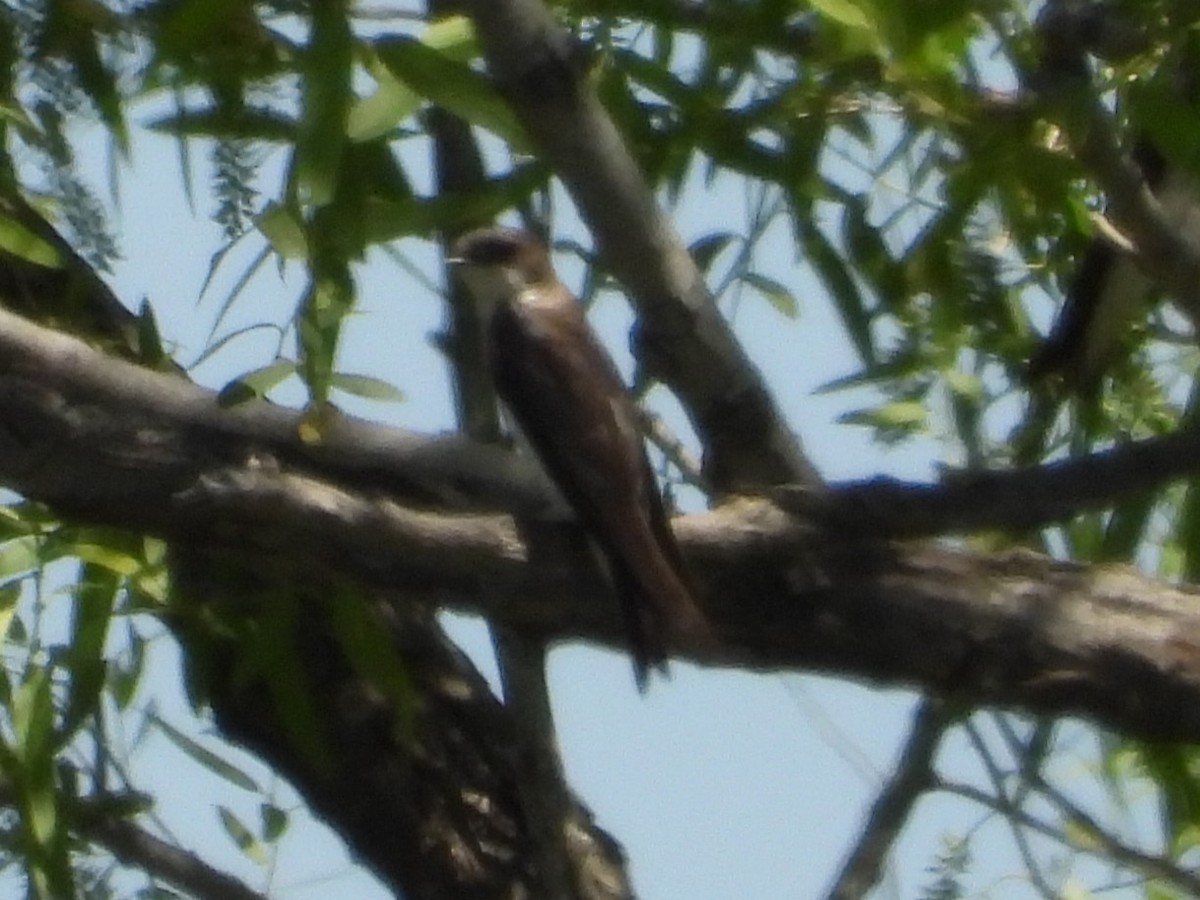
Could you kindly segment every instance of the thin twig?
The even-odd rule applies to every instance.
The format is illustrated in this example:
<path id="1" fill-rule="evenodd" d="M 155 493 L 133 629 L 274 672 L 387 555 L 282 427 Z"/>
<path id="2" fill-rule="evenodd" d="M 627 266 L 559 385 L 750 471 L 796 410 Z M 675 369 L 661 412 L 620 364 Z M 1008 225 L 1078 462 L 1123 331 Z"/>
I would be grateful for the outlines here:
<path id="1" fill-rule="evenodd" d="M 1070 849 L 1123 865 L 1140 873 L 1146 877 L 1160 879 L 1169 883 L 1191 896 L 1200 896 L 1200 877 L 1184 870 L 1165 857 L 1146 853 L 1128 845 L 1099 828 L 1095 821 L 1063 798 L 1062 809 L 1082 814 L 1076 820 L 1088 833 L 1089 840 L 1093 845 L 1072 841 L 1061 828 L 1047 824 L 1024 810 L 1014 806 L 1004 798 L 994 796 L 973 786 L 939 779 L 935 789 L 976 802 L 1005 816 L 1014 818 L 1026 827 Z"/>
<path id="2" fill-rule="evenodd" d="M 887 857 L 917 801 L 930 787 L 934 776 L 932 767 L 941 739 L 955 718 L 942 700 L 924 699 L 913 715 L 913 724 L 897 765 L 873 804 L 859 839 L 842 868 L 828 896 L 832 900 L 855 900 L 864 896 L 878 883 Z"/>

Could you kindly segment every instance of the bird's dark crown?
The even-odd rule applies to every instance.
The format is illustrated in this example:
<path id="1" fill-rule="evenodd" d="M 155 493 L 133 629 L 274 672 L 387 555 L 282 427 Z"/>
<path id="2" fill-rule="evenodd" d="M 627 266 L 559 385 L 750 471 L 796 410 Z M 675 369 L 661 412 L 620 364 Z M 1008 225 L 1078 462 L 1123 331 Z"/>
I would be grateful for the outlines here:
<path id="1" fill-rule="evenodd" d="M 455 241 L 452 250 L 452 258 L 466 264 L 481 267 L 493 267 L 500 266 L 518 268 L 532 281 L 544 279 L 551 274 L 548 252 L 543 244 L 528 232 L 511 228 L 484 228 L 469 232 Z"/>

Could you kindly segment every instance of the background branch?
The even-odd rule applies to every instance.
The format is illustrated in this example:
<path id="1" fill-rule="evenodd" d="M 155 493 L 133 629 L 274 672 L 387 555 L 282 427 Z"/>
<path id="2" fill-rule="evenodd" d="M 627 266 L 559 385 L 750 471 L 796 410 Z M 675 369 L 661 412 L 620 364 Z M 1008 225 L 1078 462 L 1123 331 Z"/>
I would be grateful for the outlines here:
<path id="1" fill-rule="evenodd" d="M 831 900 L 856 900 L 867 895 L 879 881 L 888 856 L 917 802 L 933 784 L 933 765 L 940 742 L 953 719 L 944 703 L 937 700 L 924 700 L 914 713 L 910 730 L 897 765 L 875 799 L 859 837 L 828 895 Z"/>

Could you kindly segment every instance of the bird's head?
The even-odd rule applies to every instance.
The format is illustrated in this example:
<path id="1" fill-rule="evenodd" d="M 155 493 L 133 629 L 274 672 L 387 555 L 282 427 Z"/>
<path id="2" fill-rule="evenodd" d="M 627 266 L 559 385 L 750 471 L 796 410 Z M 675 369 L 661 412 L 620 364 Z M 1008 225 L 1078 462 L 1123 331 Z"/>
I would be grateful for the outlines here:
<path id="1" fill-rule="evenodd" d="M 492 227 L 470 231 L 454 242 L 448 261 L 456 266 L 456 271 L 467 287 L 478 299 L 491 302 L 512 300 L 528 289 L 554 280 L 547 249 L 539 240 L 527 232 L 517 229 Z"/>

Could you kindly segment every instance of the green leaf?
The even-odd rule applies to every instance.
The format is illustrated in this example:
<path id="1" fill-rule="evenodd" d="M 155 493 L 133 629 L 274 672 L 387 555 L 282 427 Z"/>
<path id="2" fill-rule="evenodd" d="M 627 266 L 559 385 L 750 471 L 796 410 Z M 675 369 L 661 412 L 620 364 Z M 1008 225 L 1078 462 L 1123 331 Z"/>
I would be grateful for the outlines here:
<path id="1" fill-rule="evenodd" d="M 333 370 L 342 323 L 354 305 L 354 286 L 347 266 L 340 262 L 330 262 L 323 272 L 315 272 L 300 306 L 300 313 L 296 324 L 300 359 L 299 372 L 308 389 L 312 404 L 319 405 L 326 401 L 332 384 Z"/>
<path id="2" fill-rule="evenodd" d="M 347 131 L 350 141 L 364 142 L 383 136 L 420 109 L 423 100 L 421 95 L 393 75 L 375 53 L 370 53 L 364 64 L 377 84 L 374 93 L 357 101 L 350 111 Z M 478 53 L 471 22 L 466 16 L 456 15 L 439 20 L 428 27 L 420 38 L 422 44 L 441 53 L 451 60 L 465 63 Z"/>
<path id="3" fill-rule="evenodd" d="M 128 708 L 134 697 L 140 684 L 146 658 L 146 641 L 135 629 L 131 621 L 126 619 L 126 642 L 128 652 L 111 661 L 107 668 L 109 694 L 119 710 L 124 711 Z"/>
<path id="4" fill-rule="evenodd" d="M 847 198 L 844 204 L 842 226 L 843 244 L 857 274 L 869 284 L 883 303 L 894 306 L 902 300 L 904 288 L 900 268 L 893 259 L 878 228 L 868 222 L 868 199 L 861 195 L 855 195 Z"/>
<path id="5" fill-rule="evenodd" d="M 699 270 L 704 273 L 708 273 L 713 263 L 723 250 L 731 244 L 742 239 L 736 233 L 725 231 L 709 233 L 695 241 L 687 248 Z"/>
<path id="6" fill-rule="evenodd" d="M 264 841 L 271 843 L 277 842 L 284 835 L 289 823 L 289 817 L 286 811 L 271 803 L 263 803 L 260 807 L 261 831 Z"/>
<path id="7" fill-rule="evenodd" d="M 38 667 L 30 670 L 26 678 L 13 695 L 11 713 L 13 730 L 16 740 L 15 749 L 26 768 L 52 756 L 52 742 L 54 718 L 53 700 L 50 689 L 50 676 L 46 669 Z"/>
<path id="8" fill-rule="evenodd" d="M 125 576 L 131 576 L 140 572 L 144 564 L 142 559 L 129 550 L 106 544 L 92 542 L 85 539 L 78 542 L 73 541 L 65 545 L 68 553 L 91 565 L 102 567 L 110 572 Z"/>
<path id="9" fill-rule="evenodd" d="M 797 300 L 790 290 L 780 282 L 758 273 L 752 272 L 747 272 L 738 277 L 741 281 L 754 289 L 768 301 L 772 307 L 788 319 L 796 319 L 799 313 L 799 306 Z"/>
<path id="10" fill-rule="evenodd" d="M 1130 559 L 1146 536 L 1157 499 L 1154 494 L 1149 493 L 1118 504 L 1113 510 L 1106 525 L 1096 561 L 1121 561 Z M 1194 554 L 1189 548 L 1186 565 L 1189 570 L 1194 564 L 1200 573 L 1200 553 Z M 1194 492 L 1189 487 L 1187 504 L 1193 505 L 1196 501 L 1191 499 Z M 1186 576 L 1189 581 L 1193 581 L 1192 576 Z"/>
<path id="11" fill-rule="evenodd" d="M 372 71 L 377 83 L 376 90 L 369 96 L 356 101 L 350 111 L 347 124 L 347 135 L 350 140 L 356 142 L 370 141 L 386 134 L 418 110 L 423 102 L 417 93 L 394 77 L 381 65 L 378 71 Z"/>
<path id="12" fill-rule="evenodd" d="M 241 769 L 201 745 L 168 723 L 152 711 L 148 717 L 156 728 L 162 734 L 177 748 L 195 762 L 207 770 L 235 786 L 251 792 L 261 792 L 259 786 L 255 780 Z"/>
<path id="13" fill-rule="evenodd" d="M 1185 896 L 1170 886 L 1153 881 L 1149 881 L 1144 887 L 1143 900 L 1185 900 Z"/>
<path id="14" fill-rule="evenodd" d="M 137 321 L 138 329 L 138 350 L 140 362 L 149 368 L 158 369 L 162 368 L 168 359 L 163 346 L 155 315 L 148 299 L 143 299 L 139 312 Z"/>
<path id="15" fill-rule="evenodd" d="M 248 372 L 226 384 L 218 394 L 218 404 L 224 407 L 230 406 L 253 399 L 264 398 L 272 389 L 297 372 L 297 365 L 295 361 L 284 358 L 280 358 L 270 364 Z"/>
<path id="16" fill-rule="evenodd" d="M 218 814 L 223 827 L 227 833 L 244 855 L 259 865 L 266 865 L 268 860 L 267 854 L 259 841 L 232 811 L 222 805 L 218 807 Z"/>
<path id="17" fill-rule="evenodd" d="M 1156 784 L 1160 806 L 1160 820 L 1163 837 L 1168 843 L 1173 843 L 1187 826 L 1200 824 L 1200 755 L 1194 747 L 1162 743 L 1138 742 L 1142 763 Z"/>
<path id="18" fill-rule="evenodd" d="M 53 532 L 59 521 L 51 515 L 46 508 L 37 503 L 29 501 L 18 501 L 7 505 L 0 505 L 0 544 L 13 538 Z"/>
<path id="19" fill-rule="evenodd" d="M 547 184 L 547 171 L 542 164 L 534 162 L 520 166 L 501 178 L 490 179 L 474 188 L 467 194 L 448 194 L 432 198 L 411 198 L 391 201 L 378 197 L 369 197 L 361 211 L 368 243 L 383 244 L 408 235 L 425 236 L 436 230 L 448 231 L 496 218 L 503 212 L 527 202 L 533 193 Z"/>
<path id="20" fill-rule="evenodd" d="M 352 97 L 351 70 L 353 59 L 353 36 L 350 29 L 347 5 L 343 0 L 326 0 L 312 6 L 312 22 L 311 39 L 303 55 L 302 127 L 297 141 L 294 164 L 295 184 L 302 201 L 320 207 L 330 202 L 336 196 L 339 167 L 346 138 L 346 130 Z"/>
<path id="21" fill-rule="evenodd" d="M 217 354 L 221 349 L 242 336 L 259 331 L 267 331 L 277 334 L 281 332 L 281 327 L 273 323 L 258 323 L 236 329 L 210 344 L 200 356 L 191 364 L 190 368 L 196 367 Z"/>
<path id="22" fill-rule="evenodd" d="M 114 73 L 106 67 L 101 51 L 101 40 L 105 33 L 116 28 L 115 15 L 102 4 L 93 0 L 76 0 L 68 3 L 59 1 L 45 4 L 45 17 L 41 34 L 42 50 L 65 61 L 74 73 L 76 82 L 92 103 L 123 154 L 128 154 L 128 132 L 124 117 L 124 99 L 118 87 Z"/>
<path id="23" fill-rule="evenodd" d="M 942 375 L 950 391 L 955 395 L 961 398 L 972 401 L 979 401 L 983 399 L 984 394 L 982 382 L 976 374 L 953 368 L 943 370 Z"/>
<path id="24" fill-rule="evenodd" d="M 373 243 L 371 207 L 378 202 L 403 204 L 412 199 L 413 193 L 405 173 L 387 142 L 379 140 L 348 145 L 343 155 L 343 170 L 339 178 L 338 197 L 312 217 L 307 231 L 313 267 L 321 266 L 326 274 L 339 276 L 333 281 L 342 281 L 344 262 L 362 260 L 368 247 Z"/>
<path id="25" fill-rule="evenodd" d="M 14 218 L 0 213 L 0 250 L 1 250 L 42 267 L 58 269 L 62 267 L 62 258 L 57 248 L 28 229 Z"/>
<path id="26" fill-rule="evenodd" d="M 336 373 L 332 377 L 332 386 L 349 394 L 373 400 L 396 403 L 406 401 L 406 395 L 402 391 L 386 381 L 371 376 L 354 374 Z"/>
<path id="27" fill-rule="evenodd" d="M 378 617 L 360 594 L 348 589 L 330 591 L 327 604 L 335 637 L 356 670 L 385 696 L 400 719 L 406 721 L 411 718 L 414 698 L 414 692 L 403 661 L 389 632 L 382 627 Z"/>
<path id="28" fill-rule="evenodd" d="M 466 61 L 478 56 L 478 47 L 472 20 L 467 15 L 457 14 L 443 17 L 432 23 L 422 32 L 420 39 L 422 43 L 442 53 L 448 57 L 460 61 Z"/>
<path id="29" fill-rule="evenodd" d="M 255 275 L 271 255 L 271 246 L 265 246 L 247 266 L 227 294 L 222 303 L 208 336 L 206 348 L 193 365 L 197 365 L 219 350 L 225 343 L 233 339 L 236 335 L 263 328 L 279 331 L 279 326 L 269 323 L 256 323 L 235 331 L 214 343 L 213 339 L 237 299 L 247 287 Z M 211 268 L 209 274 L 206 278 L 206 285 L 214 273 Z"/>
<path id="30" fill-rule="evenodd" d="M 21 584 L 14 583 L 0 586 L 0 643 L 7 639 L 10 625 L 14 618 L 18 602 L 21 596 Z"/>
<path id="31" fill-rule="evenodd" d="M 897 433 L 906 434 L 921 430 L 925 427 L 930 410 L 926 403 L 915 400 L 897 400 L 876 407 L 848 412 L 838 417 L 838 421 L 844 424 L 862 425 L 882 431 L 884 437 L 897 436 Z"/>
<path id="32" fill-rule="evenodd" d="M 107 672 L 103 654 L 112 614 L 124 579 L 106 566 L 90 563 L 83 565 L 74 595 L 71 636 L 66 656 L 67 669 L 70 675 L 68 694 L 60 730 L 62 740 L 68 740 L 95 709 Z"/>
<path id="33" fill-rule="evenodd" d="M 274 109 L 249 106 L 233 110 L 223 107 L 214 106 L 197 109 L 184 109 L 148 120 L 144 126 L 154 132 L 182 137 L 208 137 L 290 144 L 297 139 L 302 126 L 295 118 Z"/>
<path id="34" fill-rule="evenodd" d="M 529 151 L 528 139 L 509 107 L 496 91 L 489 80 L 466 64 L 416 40 L 405 37 L 388 37 L 377 41 L 374 46 L 381 61 L 396 78 L 425 98 L 471 123 L 489 131 L 506 141 L 513 150 L 523 153 Z"/>
<path id="35" fill-rule="evenodd" d="M 292 593 L 282 590 L 266 595 L 267 607 L 261 628 L 249 635 L 246 645 L 246 675 L 265 683 L 275 715 L 292 744 L 312 767 L 323 773 L 332 765 L 326 735 L 326 721 L 321 715 L 314 700 L 316 692 L 310 685 L 309 673 L 298 661 L 301 652 L 297 645 L 296 599 Z"/>
<path id="36" fill-rule="evenodd" d="M 297 220 L 291 211 L 280 204 L 270 203 L 255 219 L 255 225 L 268 241 L 279 256 L 285 259 L 301 260 L 308 258 L 308 245 L 303 224 Z"/>
<path id="37" fill-rule="evenodd" d="M 796 225 L 807 261 L 813 268 L 832 296 L 848 333 L 864 364 L 869 367 L 878 362 L 871 329 L 871 315 L 853 276 L 835 249 L 822 232 L 802 219 L 797 219 Z"/>
<path id="38" fill-rule="evenodd" d="M 868 10 L 867 5 L 857 0 L 810 0 L 811 7 L 820 14 L 850 28 L 868 30 L 872 30 L 872 18 Z"/>
<path id="39" fill-rule="evenodd" d="M 41 566 L 41 539 L 33 535 L 29 535 L 0 544 L 0 583 L 24 576 Z"/>

